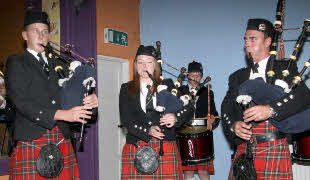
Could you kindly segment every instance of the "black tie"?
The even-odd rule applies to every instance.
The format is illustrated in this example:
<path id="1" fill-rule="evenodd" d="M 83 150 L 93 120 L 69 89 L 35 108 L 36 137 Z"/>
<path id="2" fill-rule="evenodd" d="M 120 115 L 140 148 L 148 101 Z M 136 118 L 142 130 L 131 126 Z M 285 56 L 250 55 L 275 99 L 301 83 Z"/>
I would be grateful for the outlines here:
<path id="1" fill-rule="evenodd" d="M 258 63 L 255 63 L 253 67 L 252 66 L 253 73 L 258 73 L 258 69 L 259 65 Z"/>
<path id="2" fill-rule="evenodd" d="M 154 110 L 153 102 L 151 87 L 150 85 L 147 85 L 148 92 L 146 98 L 146 113 L 149 118 L 150 113 Z"/>
<path id="3" fill-rule="evenodd" d="M 43 70 L 46 74 L 49 78 L 49 70 L 50 72 L 48 64 L 45 62 L 43 58 L 41 53 L 38 53 L 37 57 L 38 56 L 39 57 L 39 61 L 41 65 Z"/>

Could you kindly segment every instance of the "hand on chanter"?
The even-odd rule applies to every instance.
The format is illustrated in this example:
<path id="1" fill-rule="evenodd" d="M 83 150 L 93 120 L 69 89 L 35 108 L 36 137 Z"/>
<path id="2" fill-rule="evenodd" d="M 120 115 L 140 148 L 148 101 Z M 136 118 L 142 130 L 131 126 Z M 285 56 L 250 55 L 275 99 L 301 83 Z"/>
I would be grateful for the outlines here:
<path id="1" fill-rule="evenodd" d="M 174 126 L 176 122 L 177 119 L 175 115 L 176 114 L 170 113 L 168 114 L 163 115 L 160 119 L 160 125 L 163 126 L 165 125 L 167 128 L 170 128 Z"/>
<path id="2" fill-rule="evenodd" d="M 243 116 L 244 114 L 243 120 L 244 118 L 244 122 L 259 121 L 267 120 L 267 119 L 271 117 L 270 108 L 270 106 L 268 105 L 257 105 L 255 106 L 254 106 L 245 110 Z"/>
<path id="3" fill-rule="evenodd" d="M 157 126 L 152 126 L 149 130 L 149 135 L 150 135 L 158 139 L 162 140 L 163 139 L 165 135 L 161 132 L 161 129 Z"/>
<path id="4" fill-rule="evenodd" d="M 252 126 L 251 124 L 247 125 L 245 122 L 241 121 L 237 121 L 237 123 L 236 121 L 232 127 L 235 134 L 239 137 L 245 140 L 250 140 L 250 139 L 252 135 L 252 134 L 251 130 Z"/>
<path id="5" fill-rule="evenodd" d="M 85 124 L 88 122 L 82 119 L 91 119 L 92 111 L 88 111 L 93 108 L 92 107 L 84 105 L 85 106 L 77 106 L 67 110 L 57 110 L 55 114 L 54 120 L 61 120 L 69 122 L 79 122 Z"/>
<path id="6" fill-rule="evenodd" d="M 92 94 L 88 96 L 87 97 L 85 93 L 85 96 L 83 100 L 83 104 L 88 106 L 92 108 L 97 108 L 98 106 L 98 98 L 96 94 L 94 93 Z"/>

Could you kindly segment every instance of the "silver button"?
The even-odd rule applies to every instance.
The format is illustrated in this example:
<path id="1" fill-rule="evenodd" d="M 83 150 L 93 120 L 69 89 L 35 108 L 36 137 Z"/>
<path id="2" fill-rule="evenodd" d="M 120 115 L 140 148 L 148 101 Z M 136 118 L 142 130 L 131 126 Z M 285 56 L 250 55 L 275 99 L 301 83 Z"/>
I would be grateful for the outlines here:
<path id="1" fill-rule="evenodd" d="M 42 114 L 44 112 L 41 111 L 38 113 Z"/>
<path id="2" fill-rule="evenodd" d="M 136 128 L 139 126 L 135 125 L 133 126 Z"/>
<path id="3" fill-rule="evenodd" d="M 57 102 L 54 100 L 53 99 L 52 104 L 55 104 Z"/>
<path id="4" fill-rule="evenodd" d="M 226 112 L 223 116 L 225 118 L 227 116 Z"/>
<path id="5" fill-rule="evenodd" d="M 180 115 L 180 113 L 177 113 L 178 118 Z"/>
<path id="6" fill-rule="evenodd" d="M 142 126 L 140 126 L 139 129 L 142 130 Z"/>
<path id="7" fill-rule="evenodd" d="M 230 121 L 226 122 L 229 124 L 232 122 Z"/>
<path id="8" fill-rule="evenodd" d="M 292 95 L 289 95 L 289 98 L 292 99 L 294 98 L 294 95 L 290 94 Z"/>
<path id="9" fill-rule="evenodd" d="M 183 113 L 183 111 L 180 112 Z"/>
<path id="10" fill-rule="evenodd" d="M 281 102 L 277 102 L 277 106 L 282 106 L 282 103 Z"/>
<path id="11" fill-rule="evenodd" d="M 41 120 L 39 119 L 41 118 L 36 118 L 37 121 Z"/>
<path id="12" fill-rule="evenodd" d="M 148 129 L 144 129 L 144 132 L 148 131 L 146 130 Z"/>
<path id="13" fill-rule="evenodd" d="M 150 120 L 148 124 L 151 125 L 152 123 Z"/>
<path id="14" fill-rule="evenodd" d="M 230 118 L 228 117 L 224 118 L 227 120 Z"/>
<path id="15" fill-rule="evenodd" d="M 284 103 L 288 102 L 288 99 L 285 98 L 283 101 Z"/>
<path id="16" fill-rule="evenodd" d="M 188 109 L 184 109 L 185 113 L 187 110 Z"/>

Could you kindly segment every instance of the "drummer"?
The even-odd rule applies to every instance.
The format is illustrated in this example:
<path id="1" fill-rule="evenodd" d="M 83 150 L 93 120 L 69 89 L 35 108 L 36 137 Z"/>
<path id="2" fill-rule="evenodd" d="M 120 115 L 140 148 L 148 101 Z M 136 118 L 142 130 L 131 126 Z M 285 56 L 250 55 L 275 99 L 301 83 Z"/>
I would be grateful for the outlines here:
<path id="1" fill-rule="evenodd" d="M 214 99 L 214 94 L 211 89 L 208 94 L 208 88 L 203 86 L 196 94 L 195 97 L 196 100 L 195 105 L 196 111 L 195 109 L 194 119 L 198 119 L 192 123 L 193 126 L 199 125 L 200 126 L 202 125 L 207 126 L 207 123 L 209 123 L 209 129 L 215 129 L 219 123 L 219 119 L 215 119 L 214 116 L 219 116 L 215 106 Z M 213 159 L 210 160 L 206 162 L 192 165 L 181 166 L 184 172 L 184 176 L 185 180 L 193 179 L 195 172 L 198 173 L 200 180 L 210 180 L 210 175 L 214 174 L 214 170 Z M 188 68 L 188 85 L 184 85 L 180 87 L 178 92 L 180 96 L 184 94 L 190 94 L 191 89 L 198 87 L 199 83 L 203 76 L 203 69 L 201 63 L 193 61 L 194 62 L 189 63 Z M 208 98 L 210 95 L 210 111 L 211 117 L 207 120 L 197 120 L 200 118 L 206 118 L 208 115 Z"/>

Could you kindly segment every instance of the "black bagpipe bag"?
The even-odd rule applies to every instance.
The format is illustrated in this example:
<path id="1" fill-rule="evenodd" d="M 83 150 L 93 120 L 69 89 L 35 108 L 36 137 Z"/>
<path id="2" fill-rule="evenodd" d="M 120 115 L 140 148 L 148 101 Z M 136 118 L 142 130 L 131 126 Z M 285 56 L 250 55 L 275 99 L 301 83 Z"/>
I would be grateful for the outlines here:
<path id="1" fill-rule="evenodd" d="M 160 106 L 165 108 L 164 112 L 162 113 L 166 114 L 170 113 L 174 113 L 181 109 L 182 108 L 184 104 L 182 100 L 170 92 L 175 87 L 172 80 L 170 79 L 164 79 L 161 83 L 161 85 L 166 85 L 167 87 L 167 89 L 159 91 L 157 95 L 157 106 Z"/>
<path id="2" fill-rule="evenodd" d="M 63 83 L 61 93 L 61 103 L 62 109 L 69 109 L 76 106 L 80 106 L 83 105 L 83 100 L 84 96 L 87 92 L 86 86 L 82 84 L 85 80 L 89 80 L 91 79 L 93 80 L 92 85 L 93 88 L 96 85 L 95 78 L 96 73 L 94 68 L 87 64 L 82 64 L 76 68 L 71 78 Z M 97 109 L 93 109 L 93 114 L 97 112 Z"/>
<path id="3" fill-rule="evenodd" d="M 283 97 L 286 93 L 285 93 L 283 88 L 279 86 L 265 83 L 263 79 L 260 77 L 252 80 L 248 80 L 241 84 L 239 88 L 239 95 L 247 95 L 251 96 L 253 101 L 257 104 L 264 105 L 276 100 L 279 98 Z M 310 108 L 307 109 L 290 117 L 286 119 L 279 121 L 277 121 L 273 119 L 268 119 L 269 121 L 270 122 L 282 132 L 291 134 L 303 132 L 310 129 L 309 116 L 310 118 Z"/>

